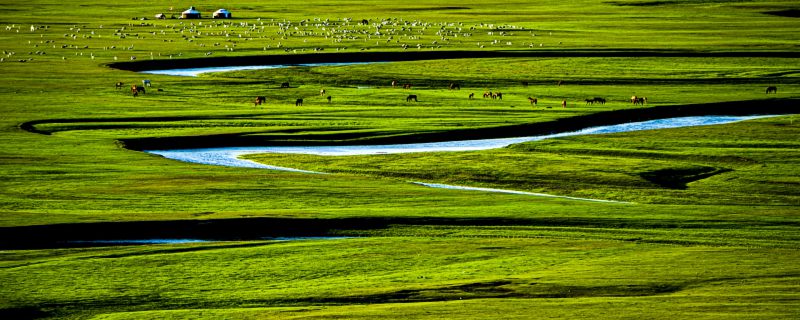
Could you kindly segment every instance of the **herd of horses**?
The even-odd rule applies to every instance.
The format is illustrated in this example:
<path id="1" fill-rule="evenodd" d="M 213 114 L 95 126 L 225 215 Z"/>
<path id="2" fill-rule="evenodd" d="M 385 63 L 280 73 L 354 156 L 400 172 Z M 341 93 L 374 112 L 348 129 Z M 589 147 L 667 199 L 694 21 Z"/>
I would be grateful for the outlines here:
<path id="1" fill-rule="evenodd" d="M 134 84 L 130 86 L 131 93 L 135 98 L 140 94 L 146 94 L 146 87 L 152 87 L 151 80 L 144 79 L 141 85 Z M 500 92 L 487 91 L 482 94 L 484 99 L 490 98 L 502 100 L 504 95 Z M 629 101 L 634 105 L 643 105 L 647 104 L 647 98 L 633 95 Z M 584 100 L 587 105 L 593 104 L 597 103 L 603 105 L 608 101 L 602 97 L 595 97 L 593 98 Z M 257 96 L 253 104 L 258 107 L 266 102 L 266 96 Z M 419 102 L 417 94 L 409 94 L 406 98 L 406 102 Z M 451 90 L 461 90 L 461 85 L 455 82 L 451 82 L 447 88 Z M 768 86 L 766 89 L 766 94 L 772 93 L 777 94 L 777 86 Z M 532 106 L 538 105 L 538 99 L 533 97 L 526 98 Z M 303 106 L 303 100 L 301 97 L 295 100 L 295 106 Z M 115 89 L 121 89 L 126 85 L 122 82 L 116 82 Z M 282 82 L 279 88 L 290 88 L 289 82 Z M 390 82 L 393 89 L 398 86 L 398 81 L 394 80 Z M 326 96 L 327 92 L 324 88 L 319 91 L 320 96 Z M 404 89 L 410 89 L 412 85 L 407 83 L 402 85 Z M 562 108 L 566 108 L 567 104 L 567 100 L 562 100 L 561 103 Z M 473 100 L 475 96 L 474 92 L 468 95 L 468 100 Z M 326 98 L 329 104 L 333 98 L 328 94 Z M 564 83 L 559 80 L 558 85 L 560 86 Z M 528 82 L 523 82 L 523 86 L 527 86 Z M 158 91 L 162 91 L 160 88 Z"/>

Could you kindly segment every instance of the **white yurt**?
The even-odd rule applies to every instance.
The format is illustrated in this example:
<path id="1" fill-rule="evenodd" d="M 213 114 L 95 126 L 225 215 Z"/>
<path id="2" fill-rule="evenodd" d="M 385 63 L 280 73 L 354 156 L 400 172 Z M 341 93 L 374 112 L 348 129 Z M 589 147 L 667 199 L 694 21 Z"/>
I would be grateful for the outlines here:
<path id="1" fill-rule="evenodd" d="M 183 19 L 197 19 L 201 18 L 201 14 L 200 12 L 196 10 L 194 6 L 193 6 L 188 9 L 187 10 L 182 12 L 181 17 Z"/>
<path id="2" fill-rule="evenodd" d="M 224 9 L 219 9 L 213 13 L 213 18 L 217 19 L 218 18 L 222 19 L 225 18 L 232 18 L 232 16 L 230 12 L 228 10 Z"/>

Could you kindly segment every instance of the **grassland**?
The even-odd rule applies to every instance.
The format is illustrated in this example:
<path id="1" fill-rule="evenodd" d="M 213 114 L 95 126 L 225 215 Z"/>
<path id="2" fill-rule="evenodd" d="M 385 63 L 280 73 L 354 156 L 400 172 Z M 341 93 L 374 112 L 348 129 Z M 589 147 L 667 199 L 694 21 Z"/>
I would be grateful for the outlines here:
<path id="1" fill-rule="evenodd" d="M 392 1 L 307 1 L 302 7 L 286 2 L 151 2 L 122 7 L 94 0 L 71 4 L 37 0 L 2 2 L 0 82 L 0 175 L 0 318 L 108 319 L 459 318 L 652 318 L 751 319 L 796 318 L 800 313 L 798 132 L 797 114 L 724 125 L 557 139 L 480 152 L 338 157 L 259 155 L 252 158 L 267 163 L 336 173 L 315 175 L 179 163 L 134 150 L 165 145 L 263 143 L 286 144 L 340 144 L 437 139 L 479 133 L 508 136 L 555 121 L 605 112 L 672 107 L 699 114 L 722 102 L 737 106 L 731 112 L 757 114 L 776 103 L 795 113 L 800 86 L 797 4 L 792 1 L 512 1 L 500 5 L 479 1 L 418 1 L 409 6 Z M 291 68 L 206 75 L 194 78 L 142 74 L 109 67 L 114 63 L 245 57 L 277 62 L 283 55 L 466 51 L 508 51 L 522 56 L 391 62 L 363 65 Z M 225 235 L 241 232 L 243 241 L 76 248 L 56 241 L 116 233 L 176 236 L 180 231 L 163 229 L 182 222 L 190 232 L 225 224 Z M 407 183 L 411 179 L 631 202 L 619 204 L 432 189 Z M 208 15 L 221 6 L 234 12 L 234 20 L 154 20 L 154 13 L 174 14 L 193 5 Z M 260 227 L 289 234 L 349 237 L 322 241 L 274 241 L 259 239 L 253 230 Z M 113 83 L 137 84 L 146 77 L 154 85 L 136 99 Z M 630 95 L 648 96 L 648 106 L 631 106 Z M 503 101 L 479 98 L 484 91 L 503 92 Z M 39 238 L 56 240 L 37 248 L 22 248 Z M 410 90 L 389 87 L 392 80 L 414 84 Z M 594 96 L 609 99 L 605 105 L 583 103 Z M 268 97 L 265 106 L 253 107 L 254 96 Z M 778 94 L 765 96 L 766 85 L 779 87 Z M 318 93 L 322 87 L 333 97 L 330 104 Z M 420 96 L 419 103 L 406 103 L 408 93 Z M 447 90 L 450 82 L 460 82 L 462 90 Z M 539 105 L 531 107 L 526 97 L 538 97 Z M 293 106 L 296 98 L 305 98 L 304 107 Z"/>

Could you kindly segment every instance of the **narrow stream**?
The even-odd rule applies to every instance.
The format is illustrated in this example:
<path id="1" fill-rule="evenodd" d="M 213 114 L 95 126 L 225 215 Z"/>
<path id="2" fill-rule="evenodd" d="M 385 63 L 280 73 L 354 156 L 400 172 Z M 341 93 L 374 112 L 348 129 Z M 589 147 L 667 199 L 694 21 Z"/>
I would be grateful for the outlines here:
<path id="1" fill-rule="evenodd" d="M 193 163 L 223 166 L 266 169 L 315 174 L 323 173 L 292 168 L 267 165 L 239 158 L 244 155 L 270 153 L 319 155 L 317 156 L 339 156 L 372 155 L 426 152 L 451 152 L 484 150 L 500 148 L 519 143 L 571 136 L 615 133 L 696 126 L 715 125 L 768 117 L 769 115 L 761 116 L 702 116 L 671 118 L 604 126 L 592 127 L 577 131 L 538 136 L 490 139 L 407 144 L 376 145 L 324 146 L 270 146 L 209 148 L 166 150 L 145 150 L 145 152 L 162 156 L 166 158 Z M 561 196 L 501 189 L 481 188 L 419 182 L 411 182 L 420 185 L 435 188 L 515 194 L 545 197 L 551 197 L 583 201 L 612 202 L 616 201 Z"/>

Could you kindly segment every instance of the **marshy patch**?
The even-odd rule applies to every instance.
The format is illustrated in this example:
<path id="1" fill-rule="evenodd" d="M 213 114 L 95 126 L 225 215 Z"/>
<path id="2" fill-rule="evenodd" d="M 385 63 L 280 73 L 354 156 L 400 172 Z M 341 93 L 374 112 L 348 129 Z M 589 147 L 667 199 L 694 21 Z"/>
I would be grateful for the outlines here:
<path id="1" fill-rule="evenodd" d="M 786 9 L 788 10 L 783 10 L 773 11 L 763 12 L 766 14 L 784 17 L 800 18 L 800 9 Z"/>
<path id="2" fill-rule="evenodd" d="M 731 169 L 724 168 L 704 167 L 693 167 L 689 168 L 673 168 L 657 170 L 640 173 L 640 177 L 641 177 L 664 188 L 673 189 L 684 190 L 688 188 L 687 184 L 696 181 L 708 178 L 715 175 L 731 171 Z"/>

